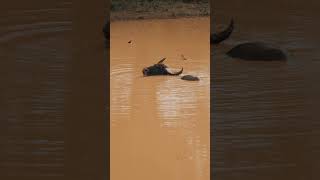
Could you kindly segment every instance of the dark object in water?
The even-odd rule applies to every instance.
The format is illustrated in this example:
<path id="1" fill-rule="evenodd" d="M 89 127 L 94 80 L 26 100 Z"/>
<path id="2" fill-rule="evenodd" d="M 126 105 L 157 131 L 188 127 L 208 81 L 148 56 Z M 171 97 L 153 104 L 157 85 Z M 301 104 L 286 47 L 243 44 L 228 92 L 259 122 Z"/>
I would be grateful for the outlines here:
<path id="1" fill-rule="evenodd" d="M 182 80 L 193 81 L 199 81 L 200 79 L 198 77 L 190 75 L 186 75 L 181 77 Z"/>
<path id="2" fill-rule="evenodd" d="M 246 43 L 240 44 L 233 48 L 226 54 L 230 56 L 230 57 L 237 58 L 245 60 L 255 60 L 257 61 L 261 60 L 265 61 L 282 60 L 286 60 L 287 58 L 286 54 L 280 49 L 271 46 L 271 45 L 260 42 L 250 42 Z"/>
<path id="3" fill-rule="evenodd" d="M 108 21 L 106 21 L 103 27 L 103 30 L 104 36 L 106 40 L 110 40 L 110 22 Z"/>
<path id="4" fill-rule="evenodd" d="M 148 66 L 150 67 L 143 68 L 142 72 L 144 76 L 148 76 L 161 75 L 175 75 L 175 76 L 179 75 L 183 72 L 183 68 L 178 72 L 173 73 L 168 71 L 168 67 L 164 64 L 163 63 L 165 59 L 166 61 L 166 58 L 161 59 L 158 63 L 153 65 L 154 66 Z"/>
<path id="5" fill-rule="evenodd" d="M 218 44 L 230 37 L 231 33 L 232 34 L 234 27 L 234 22 L 232 18 L 231 21 L 228 27 L 223 31 L 218 33 L 214 33 L 213 35 L 210 35 L 210 44 Z"/>
<path id="6" fill-rule="evenodd" d="M 130 41 L 132 40 L 128 41 L 129 45 L 132 41 Z"/>
<path id="7" fill-rule="evenodd" d="M 186 57 L 182 54 L 181 56 L 182 60 L 187 60 L 187 58 L 184 58 Z"/>

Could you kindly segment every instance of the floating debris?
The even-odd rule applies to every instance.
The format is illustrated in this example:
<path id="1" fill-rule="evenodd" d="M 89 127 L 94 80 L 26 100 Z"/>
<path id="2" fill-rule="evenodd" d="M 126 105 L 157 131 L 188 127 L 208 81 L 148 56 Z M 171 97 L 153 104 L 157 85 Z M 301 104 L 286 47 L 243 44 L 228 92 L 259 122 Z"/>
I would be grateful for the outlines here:
<path id="1" fill-rule="evenodd" d="M 185 58 L 185 57 L 182 53 L 181 56 L 182 60 L 187 60 L 187 58 Z"/>

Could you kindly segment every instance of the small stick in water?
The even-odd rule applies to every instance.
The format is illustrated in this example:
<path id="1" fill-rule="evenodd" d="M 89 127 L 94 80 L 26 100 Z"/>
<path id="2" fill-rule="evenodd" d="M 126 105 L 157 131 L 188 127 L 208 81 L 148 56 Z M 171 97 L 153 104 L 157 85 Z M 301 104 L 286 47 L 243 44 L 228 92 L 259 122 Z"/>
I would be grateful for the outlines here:
<path id="1" fill-rule="evenodd" d="M 187 60 L 187 57 L 186 59 L 182 53 L 181 56 L 182 60 Z"/>

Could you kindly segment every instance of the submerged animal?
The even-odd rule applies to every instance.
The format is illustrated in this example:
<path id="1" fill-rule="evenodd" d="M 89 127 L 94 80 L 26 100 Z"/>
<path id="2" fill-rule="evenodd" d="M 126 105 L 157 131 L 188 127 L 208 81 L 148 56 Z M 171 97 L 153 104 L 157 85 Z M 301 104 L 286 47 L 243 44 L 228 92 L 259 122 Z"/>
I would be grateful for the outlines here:
<path id="1" fill-rule="evenodd" d="M 257 60 L 257 61 L 261 60 L 265 61 L 286 60 L 287 58 L 285 52 L 278 48 L 272 46 L 272 45 L 261 42 L 246 42 L 248 43 L 243 43 L 236 46 L 229 51 L 228 50 L 227 55 L 233 58 L 236 58 L 246 60 Z M 233 19 L 232 19 L 230 24 L 227 29 L 219 33 L 211 35 L 210 38 L 210 43 L 214 44 L 218 44 L 229 38 L 234 28 L 234 23 Z"/>
<path id="2" fill-rule="evenodd" d="M 228 54 L 227 55 L 233 58 L 237 58 L 245 60 L 262 60 L 266 61 L 279 60 L 286 60 L 287 58 L 286 54 L 281 50 L 270 45 L 271 44 L 266 44 L 262 42 L 249 42 L 247 43 L 239 44 L 226 53 Z"/>
<path id="3" fill-rule="evenodd" d="M 163 63 L 166 59 L 167 58 L 162 58 L 164 59 L 161 59 L 158 63 L 148 67 L 143 68 L 142 72 L 144 76 L 148 76 L 161 75 L 171 75 L 175 76 L 179 75 L 183 72 L 183 68 L 178 72 L 171 72 L 169 71 L 167 66 L 164 64 Z"/>
<path id="4" fill-rule="evenodd" d="M 234 22 L 232 18 L 231 21 L 228 27 L 224 30 L 218 33 L 213 33 L 215 34 L 210 35 L 210 44 L 218 44 L 230 37 L 231 33 L 232 34 L 234 27 Z"/>
<path id="5" fill-rule="evenodd" d="M 182 80 L 193 81 L 199 81 L 200 79 L 198 77 L 190 75 L 185 75 L 181 77 Z"/>

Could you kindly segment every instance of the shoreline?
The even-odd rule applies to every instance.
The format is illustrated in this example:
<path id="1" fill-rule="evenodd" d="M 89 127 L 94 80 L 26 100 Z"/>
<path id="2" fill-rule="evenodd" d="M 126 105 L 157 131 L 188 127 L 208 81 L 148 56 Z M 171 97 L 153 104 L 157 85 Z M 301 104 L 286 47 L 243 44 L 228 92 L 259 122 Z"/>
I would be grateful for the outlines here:
<path id="1" fill-rule="evenodd" d="M 210 15 L 205 15 L 207 16 L 187 16 L 171 17 L 162 17 L 164 16 L 159 17 L 155 17 L 141 18 L 143 19 L 139 18 L 122 18 L 114 19 L 110 19 L 110 22 L 118 22 L 131 21 L 135 21 L 152 20 L 162 20 L 169 19 L 167 20 L 177 19 L 181 19 L 198 18 L 210 18 Z"/>
<path id="2" fill-rule="evenodd" d="M 135 4 L 127 2 L 124 0 L 118 0 L 113 3 L 110 13 L 110 22 L 117 21 L 141 20 L 164 19 L 188 18 L 199 17 L 210 17 L 210 9 L 208 1 L 193 1 L 188 3 L 181 1 L 172 2 L 168 1 L 144 1 L 141 3 L 137 3 Z"/>

